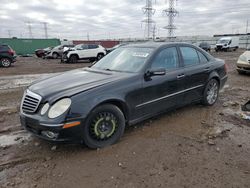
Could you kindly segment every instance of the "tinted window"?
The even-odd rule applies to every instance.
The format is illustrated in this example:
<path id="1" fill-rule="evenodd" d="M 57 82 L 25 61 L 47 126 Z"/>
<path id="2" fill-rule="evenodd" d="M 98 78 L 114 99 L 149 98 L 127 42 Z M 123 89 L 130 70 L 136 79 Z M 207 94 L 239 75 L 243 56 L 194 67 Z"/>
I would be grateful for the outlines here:
<path id="1" fill-rule="evenodd" d="M 186 47 L 180 47 L 180 48 L 182 55 L 185 67 L 186 66 L 192 65 L 199 64 L 199 60 L 196 50 L 194 48 Z"/>
<path id="2" fill-rule="evenodd" d="M 8 51 L 9 49 L 9 47 L 5 45 L 1 45 L 3 46 L 0 46 L 0 51 Z"/>
<path id="3" fill-rule="evenodd" d="M 178 56 L 177 51 L 175 47 L 170 47 L 172 48 L 167 48 L 158 53 L 155 58 L 151 66 L 153 68 L 161 68 L 170 69 L 177 68 L 178 66 Z"/>
<path id="4" fill-rule="evenodd" d="M 81 46 L 81 50 L 82 49 L 85 50 L 83 49 L 88 49 L 88 46 L 84 44 L 84 45 Z"/>
<path id="5" fill-rule="evenodd" d="M 205 58 L 205 54 L 204 56 L 201 52 L 197 51 L 199 56 L 200 62 L 201 63 L 207 63 L 208 61 L 206 57 Z"/>
<path id="6" fill-rule="evenodd" d="M 94 49 L 98 48 L 98 45 L 93 44 L 91 44 L 89 45 L 88 46 L 89 49 Z"/>

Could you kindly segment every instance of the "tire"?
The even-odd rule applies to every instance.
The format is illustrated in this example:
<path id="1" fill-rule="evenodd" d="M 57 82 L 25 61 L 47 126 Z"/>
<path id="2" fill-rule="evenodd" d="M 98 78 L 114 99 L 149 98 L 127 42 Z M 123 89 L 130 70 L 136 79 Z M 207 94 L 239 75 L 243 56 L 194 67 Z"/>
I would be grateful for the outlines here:
<path id="1" fill-rule="evenodd" d="M 217 80 L 215 79 L 211 79 L 207 84 L 204 91 L 203 95 L 203 99 L 202 103 L 205 105 L 210 106 L 214 105 L 218 98 L 219 90 L 219 84 Z"/>
<path id="2" fill-rule="evenodd" d="M 78 62 L 78 58 L 77 55 L 71 55 L 69 59 L 69 62 L 72 63 L 77 63 Z"/>
<path id="3" fill-rule="evenodd" d="M 238 73 L 241 74 L 245 74 L 245 72 L 241 70 L 237 70 Z"/>
<path id="4" fill-rule="evenodd" d="M 97 60 L 98 61 L 104 57 L 104 54 L 100 53 L 99 53 L 96 58 Z"/>
<path id="5" fill-rule="evenodd" d="M 88 116 L 86 120 L 86 122 L 83 127 L 83 140 L 86 145 L 90 148 L 94 149 L 95 148 L 102 148 L 111 145 L 115 143 L 120 139 L 124 132 L 125 126 L 125 120 L 124 115 L 120 109 L 117 106 L 109 104 L 105 104 L 95 108 Z"/>
<path id="6" fill-rule="evenodd" d="M 57 59 L 59 57 L 58 53 L 54 52 L 52 55 L 53 59 Z"/>
<path id="7" fill-rule="evenodd" d="M 1 66 L 6 68 L 10 67 L 12 62 L 11 63 L 11 59 L 7 58 L 1 58 L 0 61 Z"/>
<path id="8" fill-rule="evenodd" d="M 91 58 L 88 60 L 92 63 L 96 61 L 96 58 Z"/>

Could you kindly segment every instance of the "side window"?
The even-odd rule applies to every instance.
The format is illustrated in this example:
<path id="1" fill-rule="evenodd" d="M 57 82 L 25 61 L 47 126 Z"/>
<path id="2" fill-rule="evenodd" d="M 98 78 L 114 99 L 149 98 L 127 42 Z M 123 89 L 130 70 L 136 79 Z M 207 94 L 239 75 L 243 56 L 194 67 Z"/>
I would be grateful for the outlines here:
<path id="1" fill-rule="evenodd" d="M 177 68 L 178 66 L 178 56 L 177 51 L 175 47 L 171 47 L 169 48 L 163 49 L 162 51 L 158 53 L 152 63 L 151 68 L 161 68 L 170 69 Z"/>
<path id="2" fill-rule="evenodd" d="M 98 48 L 98 46 L 94 44 L 91 44 L 89 45 L 88 46 L 89 49 L 94 49 Z"/>
<path id="3" fill-rule="evenodd" d="M 208 59 L 205 57 L 206 56 L 201 53 L 202 52 L 197 51 L 198 55 L 199 55 L 200 63 L 203 63 L 201 64 L 206 63 L 208 62 Z"/>
<path id="4" fill-rule="evenodd" d="M 195 64 L 199 64 L 199 58 L 197 53 L 195 49 L 190 47 L 180 47 L 180 48 L 182 55 L 185 67 L 186 66 L 195 65 Z"/>
<path id="5" fill-rule="evenodd" d="M 81 46 L 82 50 L 88 49 L 88 46 L 84 44 L 84 45 Z"/>

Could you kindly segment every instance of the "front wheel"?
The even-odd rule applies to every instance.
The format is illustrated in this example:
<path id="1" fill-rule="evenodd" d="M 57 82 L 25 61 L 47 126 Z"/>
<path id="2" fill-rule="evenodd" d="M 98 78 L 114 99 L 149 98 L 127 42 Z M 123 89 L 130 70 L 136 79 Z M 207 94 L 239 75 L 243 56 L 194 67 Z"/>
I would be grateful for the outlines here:
<path id="1" fill-rule="evenodd" d="M 219 84 L 217 80 L 213 79 L 211 79 L 207 84 L 204 91 L 203 98 L 203 104 L 206 105 L 211 106 L 217 101 L 219 92 Z"/>
<path id="2" fill-rule="evenodd" d="M 75 55 L 71 55 L 69 59 L 69 62 L 72 63 L 77 63 L 78 59 L 79 58 Z"/>
<path id="3" fill-rule="evenodd" d="M 52 55 L 53 59 L 56 59 L 60 56 L 56 53 L 53 53 Z"/>
<path id="4" fill-rule="evenodd" d="M 86 121 L 83 128 L 83 139 L 85 144 L 90 148 L 103 148 L 103 147 L 111 145 L 115 143 L 120 139 L 124 132 L 125 126 L 125 120 L 124 116 L 122 112 L 117 106 L 109 104 L 105 104 L 97 107 L 91 112 Z"/>

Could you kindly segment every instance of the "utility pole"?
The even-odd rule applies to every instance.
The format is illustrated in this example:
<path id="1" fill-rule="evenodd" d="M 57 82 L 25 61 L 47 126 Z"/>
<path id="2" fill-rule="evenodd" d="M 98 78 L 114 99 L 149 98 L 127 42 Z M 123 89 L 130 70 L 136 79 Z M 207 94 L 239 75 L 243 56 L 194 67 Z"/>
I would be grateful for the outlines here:
<path id="1" fill-rule="evenodd" d="M 142 8 L 144 16 L 145 14 L 146 16 L 147 17 L 143 20 L 141 21 L 144 22 L 145 22 L 145 32 L 147 29 L 147 39 L 150 39 L 150 34 L 152 31 L 152 23 L 153 25 L 154 21 L 152 18 L 153 14 L 154 16 L 155 10 L 154 8 L 153 10 L 152 4 L 152 0 L 146 0 L 146 6 Z"/>
<path id="2" fill-rule="evenodd" d="M 27 24 L 29 33 L 29 38 L 33 38 L 32 30 L 31 23 L 30 21 L 26 21 L 28 22 L 24 22 Z"/>
<path id="3" fill-rule="evenodd" d="M 48 39 L 48 26 L 47 28 L 48 23 L 46 22 L 40 22 L 43 24 L 44 28 L 45 38 Z"/>
<path id="4" fill-rule="evenodd" d="M 11 37 L 11 30 L 8 30 L 8 35 L 10 39 Z"/>
<path id="5" fill-rule="evenodd" d="M 155 41 L 156 37 L 156 25 L 154 25 L 153 30 L 153 41 Z"/>
<path id="6" fill-rule="evenodd" d="M 246 27 L 246 35 L 248 32 L 248 26 L 249 22 L 247 18 Z"/>
<path id="7" fill-rule="evenodd" d="M 89 42 L 89 32 L 87 32 L 87 39 Z"/>
<path id="8" fill-rule="evenodd" d="M 178 15 L 178 11 L 175 8 L 175 7 L 177 0 L 168 0 L 169 7 L 167 9 L 163 10 L 163 12 L 167 17 L 168 15 L 168 25 L 163 28 L 168 30 L 168 36 L 170 40 L 174 35 L 174 30 L 177 29 L 175 25 L 174 24 L 174 18 Z"/>
<path id="9" fill-rule="evenodd" d="M 246 27 L 246 35 L 247 39 L 246 42 L 246 50 L 248 46 L 248 25 L 249 23 L 247 18 Z"/>

